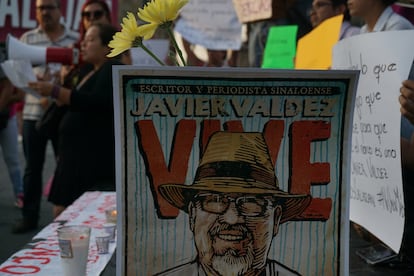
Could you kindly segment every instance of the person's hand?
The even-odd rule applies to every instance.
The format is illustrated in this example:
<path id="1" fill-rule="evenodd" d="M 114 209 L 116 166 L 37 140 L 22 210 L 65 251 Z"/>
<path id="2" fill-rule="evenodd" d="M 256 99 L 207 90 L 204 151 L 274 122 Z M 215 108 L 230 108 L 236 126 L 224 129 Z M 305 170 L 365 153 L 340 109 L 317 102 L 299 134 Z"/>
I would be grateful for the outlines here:
<path id="1" fill-rule="evenodd" d="M 48 108 L 48 107 L 50 103 L 49 100 L 49 98 L 45 97 L 41 97 L 39 100 L 40 105 L 44 111 L 45 110 Z"/>
<path id="2" fill-rule="evenodd" d="M 48 97 L 46 96 L 51 96 L 52 91 L 53 87 L 53 84 L 49 82 L 45 81 L 39 81 L 37 82 L 29 82 L 29 88 L 33 89 L 35 91 L 42 96 Z"/>
<path id="3" fill-rule="evenodd" d="M 412 171 L 414 171 L 414 134 L 413 134 L 410 139 L 401 138 L 401 159 L 402 165 Z"/>
<path id="4" fill-rule="evenodd" d="M 407 118 L 413 125 L 414 123 L 414 80 L 404 80 L 402 84 L 400 91 L 399 101 L 401 106 L 400 108 L 401 114 Z"/>

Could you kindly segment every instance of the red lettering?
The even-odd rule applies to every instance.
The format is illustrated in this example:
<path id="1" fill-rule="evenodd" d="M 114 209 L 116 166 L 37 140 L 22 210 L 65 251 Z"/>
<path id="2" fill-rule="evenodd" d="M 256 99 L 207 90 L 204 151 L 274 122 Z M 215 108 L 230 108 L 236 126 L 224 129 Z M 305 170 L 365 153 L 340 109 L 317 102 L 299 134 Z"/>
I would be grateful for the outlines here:
<path id="1" fill-rule="evenodd" d="M 147 119 L 136 122 L 136 129 L 141 153 L 144 159 L 157 211 L 160 218 L 175 218 L 178 214 L 178 209 L 170 205 L 158 192 L 158 188 L 161 184 L 170 183 L 184 183 L 188 168 L 188 163 L 194 141 L 196 126 L 196 120 L 182 120 L 177 124 L 172 145 L 169 166 L 167 167 L 161 144 L 152 121 Z M 323 121 L 298 121 L 292 123 L 290 131 L 290 164 L 289 192 L 297 194 L 310 194 L 311 185 L 327 185 L 330 181 L 330 163 L 310 163 L 310 146 L 313 141 L 327 140 L 330 136 L 331 128 L 330 123 Z M 265 125 L 263 131 L 273 164 L 276 164 L 277 158 L 284 135 L 286 123 L 282 120 L 270 120 Z M 311 203 L 297 220 L 325 220 L 329 218 L 333 200 L 329 198 L 312 198 Z M 204 150 L 211 134 L 222 129 L 220 120 L 205 120 L 201 123 L 200 138 L 200 156 Z M 243 132 L 243 127 L 240 120 L 224 122 L 223 126 L 225 130 L 235 132 Z"/>
<path id="2" fill-rule="evenodd" d="M 26 266 L 12 265 L 8 265 L 10 266 L 5 266 L 1 268 L 0 267 L 0 272 L 8 273 L 14 275 L 21 275 L 34 274 L 39 272 L 40 270 L 40 268 L 35 266 Z"/>
<path id="3" fill-rule="evenodd" d="M 140 150 L 144 159 L 146 166 L 157 211 L 159 217 L 164 218 L 175 218 L 178 214 L 178 209 L 170 205 L 159 193 L 158 188 L 161 184 L 172 183 L 185 183 L 185 180 L 188 168 L 188 163 L 195 136 L 196 126 L 194 120 L 182 120 L 177 124 L 171 149 L 169 166 L 167 167 L 160 141 L 158 137 L 154 126 L 152 120 L 143 120 L 136 123 L 136 132 L 139 138 Z"/>
<path id="4" fill-rule="evenodd" d="M 268 144 L 269 153 L 272 159 L 273 164 L 275 165 L 276 163 L 278 152 L 279 154 L 280 145 L 282 141 L 284 133 L 284 121 L 282 120 L 271 120 L 265 124 L 263 133 L 267 146 Z"/>
<path id="5" fill-rule="evenodd" d="M 12 262 L 20 264 L 24 262 L 26 261 L 24 260 L 44 260 L 39 262 L 41 264 L 46 264 L 50 263 L 51 259 L 47 257 L 43 257 L 25 256 L 18 256 L 20 257 L 13 258 Z"/>
<path id="6" fill-rule="evenodd" d="M 327 185 L 330 181 L 330 163 L 310 163 L 310 145 L 312 141 L 326 140 L 330 137 L 331 127 L 330 123 L 323 121 L 298 121 L 292 123 L 290 135 L 291 143 L 291 167 L 290 192 L 297 194 L 310 194 L 310 189 L 311 185 Z M 308 219 L 316 219 L 325 220 L 329 218 L 332 203 L 330 198 L 322 199 L 313 198 L 310 204 L 301 217 Z"/>

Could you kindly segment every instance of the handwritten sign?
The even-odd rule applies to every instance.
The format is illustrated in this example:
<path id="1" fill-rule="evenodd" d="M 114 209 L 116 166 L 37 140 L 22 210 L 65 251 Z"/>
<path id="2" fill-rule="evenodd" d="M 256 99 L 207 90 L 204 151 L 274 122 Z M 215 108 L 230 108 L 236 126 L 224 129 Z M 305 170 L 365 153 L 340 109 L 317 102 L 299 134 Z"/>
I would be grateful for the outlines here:
<path id="1" fill-rule="evenodd" d="M 183 8 L 180 13 L 180 17 L 176 22 L 175 29 L 183 38 L 193 44 L 200 45 L 208 49 L 215 50 L 225 50 L 230 49 L 239 50 L 242 44 L 241 37 L 241 23 L 238 21 L 236 13 L 233 6 L 232 0 L 190 0 Z"/>
<path id="2" fill-rule="evenodd" d="M 341 26 L 343 19 L 343 15 L 339 15 L 328 19 L 324 21 L 309 33 L 304 36 L 298 41 L 296 59 L 295 69 L 329 69 L 332 62 L 332 49 L 339 38 Z"/>
<path id="3" fill-rule="evenodd" d="M 347 248 L 348 238 L 346 229 L 349 225 L 347 197 L 348 139 L 350 132 L 349 110 L 356 85 L 357 71 L 329 71 L 267 70 L 257 69 L 239 70 L 224 68 L 155 67 L 149 68 L 126 66 L 114 66 L 114 105 L 116 134 L 117 194 L 122 206 L 122 224 L 117 272 L 121 275 L 153 275 L 171 269 L 193 276 L 192 269 L 202 262 L 195 242 L 203 241 L 209 249 L 214 238 L 214 248 L 247 252 L 255 257 L 286 265 L 289 275 L 295 271 L 302 275 L 345 275 L 349 265 Z M 279 188 L 290 195 L 306 194 L 312 197 L 303 212 L 292 214 L 290 220 L 273 219 L 265 229 L 258 225 L 252 233 L 243 221 L 237 231 L 224 230 L 227 234 L 209 234 L 207 238 L 203 229 L 211 229 L 209 223 L 216 221 L 217 226 L 230 217 L 233 228 L 238 215 L 254 224 L 245 212 L 261 209 L 255 203 L 260 189 L 237 190 L 248 183 L 263 183 L 266 195 L 276 184 L 268 180 L 271 175 L 277 176 Z M 197 192 L 191 189 L 204 181 L 210 181 L 198 195 L 205 196 L 217 186 L 216 192 L 249 194 L 246 209 L 237 211 L 224 206 L 230 199 L 212 200 L 205 207 L 202 198 L 192 198 Z M 255 148 L 259 137 L 266 137 L 260 148 L 268 150 L 272 164 L 264 177 L 257 181 L 262 174 L 263 154 L 253 154 L 249 149 Z M 277 226 L 279 231 L 263 234 L 256 246 L 267 244 L 269 250 L 259 250 L 261 254 L 251 253 L 254 231 L 266 231 Z M 236 138 L 226 139 L 215 150 L 217 156 L 208 158 L 213 136 L 234 134 Z M 185 201 L 180 207 L 168 200 L 162 188 L 171 184 L 179 190 L 170 194 Z M 286 205 L 284 200 L 280 204 L 287 215 L 289 209 L 301 206 L 299 202 Z M 216 265 L 220 270 L 229 269 L 231 262 L 224 260 Z M 261 223 L 263 213 L 256 213 L 251 219 Z M 247 264 L 243 257 L 236 257 L 236 261 L 250 267 L 257 264 Z M 246 158 L 254 161 L 254 170 L 246 161 L 236 162 Z M 237 179 L 238 186 L 230 185 L 229 179 Z M 213 201 L 223 203 L 212 210 Z M 232 214 L 218 216 L 227 209 Z M 237 154 L 226 154 L 235 149 L 240 150 Z M 244 203 L 237 200 L 237 210 Z M 232 160 L 219 161 L 234 156 Z M 203 163 L 200 158 L 211 161 Z M 241 272 L 233 275 L 249 274 Z M 202 220 L 209 217 L 209 222 Z"/>
<path id="4" fill-rule="evenodd" d="M 260 20 L 267 19 L 272 16 L 272 0 L 233 0 L 234 6 L 238 17 L 241 23 L 245 23 Z"/>
<path id="5" fill-rule="evenodd" d="M 296 52 L 296 34 L 299 26 L 275 26 L 270 28 L 265 48 L 263 60 L 262 68 L 289 69 L 294 69 L 294 59 Z"/>
<path id="6" fill-rule="evenodd" d="M 333 69 L 355 69 L 360 70 L 360 78 L 354 106 L 352 142 L 351 171 L 351 195 L 350 218 L 367 229 L 398 253 L 400 249 L 404 225 L 404 202 L 402 184 L 400 146 L 400 107 L 398 102 L 399 90 L 402 81 L 407 79 L 414 55 L 412 48 L 414 41 L 414 31 L 397 31 L 372 33 L 356 36 L 342 40 L 334 47 L 333 56 Z"/>

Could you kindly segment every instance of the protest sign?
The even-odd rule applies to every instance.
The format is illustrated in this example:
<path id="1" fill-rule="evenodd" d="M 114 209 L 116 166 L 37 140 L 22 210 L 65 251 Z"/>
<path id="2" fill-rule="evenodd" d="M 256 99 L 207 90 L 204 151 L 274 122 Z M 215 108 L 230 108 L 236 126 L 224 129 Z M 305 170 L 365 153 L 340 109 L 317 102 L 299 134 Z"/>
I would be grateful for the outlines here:
<path id="1" fill-rule="evenodd" d="M 262 68 L 287 69 L 294 69 L 294 60 L 296 53 L 296 37 L 298 26 L 294 25 L 295 26 L 275 26 L 270 28 L 264 52 Z"/>
<path id="2" fill-rule="evenodd" d="M 232 268 L 237 270 L 244 266 L 245 271 L 266 264 L 266 269 L 286 275 L 348 275 L 348 198 L 347 194 L 350 128 L 349 109 L 356 84 L 357 71 L 310 71 L 243 69 L 176 68 L 166 67 L 143 68 L 128 66 L 114 66 L 114 104 L 115 114 L 117 189 L 121 223 L 117 268 L 118 275 L 152 275 L 166 271 L 191 275 L 206 262 L 199 251 L 206 245 L 215 252 L 210 254 L 216 270 L 232 269 L 230 263 L 218 260 L 222 254 L 241 264 Z M 226 230 L 212 227 L 211 222 L 217 226 L 226 222 Z M 267 227 L 250 228 L 256 224 L 266 222 Z M 233 249 L 236 253 L 235 257 L 230 256 Z"/>
<path id="3" fill-rule="evenodd" d="M 414 30 L 407 31 L 391 31 L 365 34 L 352 37 L 342 40 L 334 47 L 333 56 L 333 69 L 355 69 L 360 70 L 360 77 L 355 102 L 352 138 L 350 216 L 351 220 L 361 225 L 367 229 L 395 251 L 399 253 L 404 227 L 404 202 L 401 169 L 400 142 L 400 106 L 398 101 L 399 89 L 403 80 L 407 79 L 414 56 L 411 46 L 414 42 Z"/>
<path id="4" fill-rule="evenodd" d="M 242 41 L 241 40 L 241 23 L 238 21 L 236 13 L 233 6 L 232 0 L 224 0 L 219 1 L 213 0 L 191 0 L 184 6 L 180 12 L 180 16 L 175 23 L 175 27 L 174 30 L 180 34 L 185 39 L 192 44 L 200 45 L 211 50 L 225 50 L 229 49 L 238 50 L 241 48 Z"/>
<path id="5" fill-rule="evenodd" d="M 339 15 L 325 20 L 310 32 L 298 40 L 295 67 L 297 69 L 329 69 L 332 62 L 332 49 L 339 38 L 341 26 L 343 19 L 343 15 Z"/>
<path id="6" fill-rule="evenodd" d="M 240 22 L 244 23 L 261 20 L 270 18 L 272 15 L 272 0 L 233 0 L 234 6 L 238 17 Z"/>

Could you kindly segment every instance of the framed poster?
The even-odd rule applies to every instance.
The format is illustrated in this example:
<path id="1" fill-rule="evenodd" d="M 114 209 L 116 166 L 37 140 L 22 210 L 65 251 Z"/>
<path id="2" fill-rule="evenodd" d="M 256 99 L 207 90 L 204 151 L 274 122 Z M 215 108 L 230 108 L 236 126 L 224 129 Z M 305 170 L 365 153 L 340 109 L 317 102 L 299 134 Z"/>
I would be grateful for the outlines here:
<path id="1" fill-rule="evenodd" d="M 348 175 L 351 108 L 358 71 L 301 71 L 222 68 L 218 69 L 184 67 L 178 68 L 141 68 L 129 66 L 115 66 L 114 71 L 114 100 L 115 110 L 118 207 L 121 212 L 121 228 L 118 237 L 117 271 L 121 275 L 265 275 L 347 275 L 348 269 Z"/>

